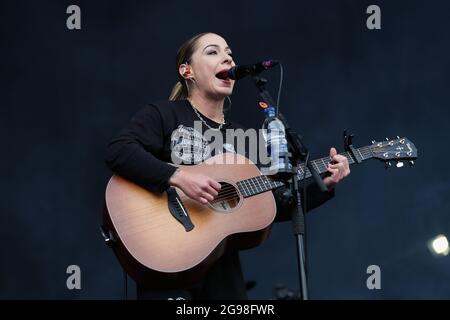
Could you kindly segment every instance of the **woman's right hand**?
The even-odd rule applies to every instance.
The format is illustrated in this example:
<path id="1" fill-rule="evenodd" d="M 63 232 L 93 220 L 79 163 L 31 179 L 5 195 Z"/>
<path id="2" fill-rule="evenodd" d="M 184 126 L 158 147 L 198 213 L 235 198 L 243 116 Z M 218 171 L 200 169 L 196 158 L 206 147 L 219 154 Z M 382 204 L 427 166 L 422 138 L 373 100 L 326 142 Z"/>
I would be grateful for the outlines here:
<path id="1" fill-rule="evenodd" d="M 182 168 L 178 168 L 168 181 L 169 185 L 179 188 L 190 198 L 202 204 L 206 204 L 214 199 L 218 194 L 220 190 L 221 186 L 218 182 L 211 178 L 203 174 L 195 173 L 184 170 Z"/>

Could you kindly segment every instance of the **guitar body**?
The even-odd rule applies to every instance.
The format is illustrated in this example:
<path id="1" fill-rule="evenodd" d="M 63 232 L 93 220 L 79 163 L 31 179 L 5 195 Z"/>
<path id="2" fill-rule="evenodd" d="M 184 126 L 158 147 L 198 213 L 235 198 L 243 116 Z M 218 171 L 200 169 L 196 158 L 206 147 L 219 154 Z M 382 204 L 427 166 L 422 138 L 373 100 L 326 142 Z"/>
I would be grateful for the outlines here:
<path id="1" fill-rule="evenodd" d="M 239 154 L 225 153 L 208 159 L 203 163 L 191 166 L 182 166 L 184 170 L 201 173 L 211 177 L 222 184 L 222 196 L 225 200 L 212 205 L 202 205 L 190 199 L 179 189 L 175 189 L 194 227 L 190 232 L 176 219 L 169 209 L 167 193 L 158 194 L 150 192 L 127 180 L 116 175 L 111 178 L 107 186 L 105 198 L 104 223 L 114 234 L 116 242 L 113 248 L 122 266 L 132 278 L 149 288 L 164 289 L 189 287 L 199 281 L 211 265 L 228 249 L 244 249 L 257 246 L 267 238 L 276 213 L 276 206 L 272 192 L 264 192 L 245 198 L 240 194 L 236 185 L 238 181 L 261 175 L 259 169 L 247 159 Z M 235 196 L 227 199 L 228 194 Z"/>

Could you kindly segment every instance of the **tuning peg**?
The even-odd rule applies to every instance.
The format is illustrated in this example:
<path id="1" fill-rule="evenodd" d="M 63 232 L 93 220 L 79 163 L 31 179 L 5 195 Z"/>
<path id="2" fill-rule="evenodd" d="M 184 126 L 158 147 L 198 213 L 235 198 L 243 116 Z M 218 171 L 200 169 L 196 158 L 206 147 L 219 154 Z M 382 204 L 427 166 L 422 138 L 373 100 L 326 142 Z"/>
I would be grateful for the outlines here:
<path id="1" fill-rule="evenodd" d="M 374 144 L 377 142 L 374 140 L 372 140 L 371 143 Z"/>
<path id="2" fill-rule="evenodd" d="M 391 140 L 387 137 L 384 139 L 387 141 Z"/>
<path id="3" fill-rule="evenodd" d="M 399 161 L 396 163 L 396 167 L 399 168 L 403 167 L 404 165 L 405 164 L 401 161 Z"/>
<path id="4" fill-rule="evenodd" d="M 413 167 L 415 163 L 413 162 L 415 161 L 411 160 L 409 162 L 410 167 Z"/>
<path id="5" fill-rule="evenodd" d="M 396 139 L 400 139 L 400 135 L 399 137 L 397 134 Z"/>
<path id="6" fill-rule="evenodd" d="M 387 161 L 385 163 L 385 168 L 387 169 L 392 166 L 391 162 Z"/>

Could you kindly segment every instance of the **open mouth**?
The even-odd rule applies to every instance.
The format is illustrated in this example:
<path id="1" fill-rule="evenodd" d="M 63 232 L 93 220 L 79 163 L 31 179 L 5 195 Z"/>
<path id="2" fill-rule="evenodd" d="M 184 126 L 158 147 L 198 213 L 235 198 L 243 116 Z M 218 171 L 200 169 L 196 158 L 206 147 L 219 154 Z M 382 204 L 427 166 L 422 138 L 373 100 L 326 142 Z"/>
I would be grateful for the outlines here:
<path id="1" fill-rule="evenodd" d="M 228 76 L 228 72 L 229 71 L 225 70 L 223 71 L 222 71 L 216 74 L 216 77 L 219 79 L 227 81 L 231 81 L 229 77 Z"/>

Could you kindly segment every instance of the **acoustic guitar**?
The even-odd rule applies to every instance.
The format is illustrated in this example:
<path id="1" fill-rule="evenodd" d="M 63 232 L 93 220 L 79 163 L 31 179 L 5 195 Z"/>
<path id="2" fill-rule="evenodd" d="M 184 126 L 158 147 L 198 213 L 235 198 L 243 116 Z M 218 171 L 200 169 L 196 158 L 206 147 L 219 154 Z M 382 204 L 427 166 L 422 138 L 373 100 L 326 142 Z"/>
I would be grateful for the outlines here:
<path id="1" fill-rule="evenodd" d="M 243 249 L 255 247 L 267 238 L 276 213 L 275 199 L 270 191 L 285 184 L 261 173 L 257 166 L 243 156 L 235 153 L 223 153 L 210 158 L 198 165 L 183 166 L 183 170 L 205 174 L 213 178 L 221 184 L 221 189 L 217 197 L 207 205 L 202 205 L 186 196 L 180 189 L 171 187 L 165 193 L 153 193 L 117 175 L 112 176 L 106 187 L 103 233 L 106 241 L 111 244 L 118 259 L 127 273 L 138 282 L 144 284 L 149 288 L 162 289 L 189 287 L 201 279 L 211 265 L 228 249 Z M 399 167 L 406 161 L 412 162 L 417 156 L 417 151 L 413 143 L 406 138 L 398 138 L 376 143 L 360 148 L 353 148 L 343 154 L 352 165 L 373 158 L 385 161 L 388 167 L 391 160 L 396 160 Z M 319 174 L 326 173 L 330 158 L 326 157 L 311 161 L 312 166 Z M 307 179 L 312 176 L 310 170 L 303 165 L 298 168 L 298 177 Z"/>

